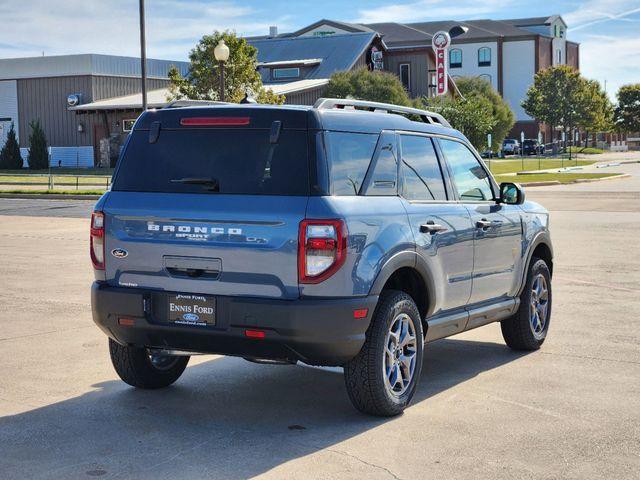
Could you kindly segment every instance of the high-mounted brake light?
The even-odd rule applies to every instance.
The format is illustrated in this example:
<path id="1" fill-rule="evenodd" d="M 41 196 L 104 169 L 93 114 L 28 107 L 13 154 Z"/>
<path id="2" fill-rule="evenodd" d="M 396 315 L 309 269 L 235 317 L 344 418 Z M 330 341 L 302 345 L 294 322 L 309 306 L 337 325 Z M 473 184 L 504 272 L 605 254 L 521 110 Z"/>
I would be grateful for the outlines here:
<path id="1" fill-rule="evenodd" d="M 105 266 L 104 261 L 105 257 L 104 252 L 104 214 L 101 212 L 93 212 L 91 217 L 90 234 L 90 256 L 94 268 L 98 270 L 104 270 Z"/>
<path id="2" fill-rule="evenodd" d="M 191 117 L 189 118 L 181 118 L 180 123 L 183 126 L 244 126 L 250 124 L 250 117 Z"/>
<path id="3" fill-rule="evenodd" d="M 324 281 L 332 275 L 343 265 L 346 258 L 346 241 L 347 237 L 346 226 L 342 220 L 304 220 L 300 223 L 298 253 L 298 270 L 299 283 L 306 284 L 315 284 Z"/>

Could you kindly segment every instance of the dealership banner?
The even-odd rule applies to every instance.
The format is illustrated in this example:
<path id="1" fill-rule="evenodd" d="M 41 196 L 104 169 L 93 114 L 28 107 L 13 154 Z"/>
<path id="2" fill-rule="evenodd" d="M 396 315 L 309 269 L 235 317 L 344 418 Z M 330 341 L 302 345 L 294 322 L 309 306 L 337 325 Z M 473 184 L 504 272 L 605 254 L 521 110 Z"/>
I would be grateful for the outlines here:
<path id="1" fill-rule="evenodd" d="M 432 46 L 435 52 L 436 64 L 436 95 L 442 95 L 446 94 L 448 90 L 447 73 L 447 56 L 448 48 L 451 43 L 451 39 L 447 31 L 437 31 L 432 38 Z"/>

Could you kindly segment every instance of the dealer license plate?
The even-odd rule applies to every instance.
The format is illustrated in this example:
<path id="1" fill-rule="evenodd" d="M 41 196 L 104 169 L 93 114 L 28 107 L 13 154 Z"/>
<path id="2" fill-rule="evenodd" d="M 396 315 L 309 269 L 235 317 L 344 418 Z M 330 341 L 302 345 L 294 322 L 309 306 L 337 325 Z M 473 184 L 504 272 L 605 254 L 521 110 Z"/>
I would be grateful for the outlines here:
<path id="1" fill-rule="evenodd" d="M 168 296 L 168 316 L 169 322 L 185 325 L 215 325 L 216 321 L 216 302 L 215 298 L 201 295 L 189 294 L 178 294 Z"/>

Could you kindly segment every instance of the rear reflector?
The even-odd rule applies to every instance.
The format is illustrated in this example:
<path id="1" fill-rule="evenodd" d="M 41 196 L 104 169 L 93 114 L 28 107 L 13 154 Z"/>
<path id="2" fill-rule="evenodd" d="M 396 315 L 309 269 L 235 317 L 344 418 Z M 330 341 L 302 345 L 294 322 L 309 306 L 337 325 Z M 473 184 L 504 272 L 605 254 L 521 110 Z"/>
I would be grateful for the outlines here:
<path id="1" fill-rule="evenodd" d="M 124 318 L 120 317 L 122 318 L 118 318 L 118 324 L 122 326 L 133 326 L 136 324 L 135 323 L 134 319 L 128 318 Z"/>
<path id="2" fill-rule="evenodd" d="M 366 317 L 368 313 L 368 309 L 366 308 L 362 308 L 364 309 L 358 309 L 354 310 L 353 314 L 353 318 L 356 319 L 361 319 Z"/>
<path id="3" fill-rule="evenodd" d="M 249 338 L 252 338 L 261 339 L 265 338 L 265 331 L 259 330 L 245 330 L 245 336 Z"/>
<path id="4" fill-rule="evenodd" d="M 250 121 L 250 117 L 193 117 L 189 118 L 183 118 L 179 121 L 182 126 L 242 126 L 249 125 Z"/>

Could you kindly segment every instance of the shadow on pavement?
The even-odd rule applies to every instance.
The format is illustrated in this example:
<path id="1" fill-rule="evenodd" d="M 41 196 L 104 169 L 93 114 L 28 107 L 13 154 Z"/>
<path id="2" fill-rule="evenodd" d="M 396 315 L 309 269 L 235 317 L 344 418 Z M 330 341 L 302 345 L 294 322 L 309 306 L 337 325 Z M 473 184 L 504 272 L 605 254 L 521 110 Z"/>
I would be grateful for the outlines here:
<path id="1" fill-rule="evenodd" d="M 98 390 L 65 401 L 0 419 L 0 478 L 11 478 L 164 478 L 209 478 L 242 479 L 263 473 L 291 460 L 311 454 L 394 420 L 369 417 L 354 411 L 348 399 L 341 374 L 331 370 L 284 366 L 256 365 L 237 358 L 223 357 L 189 367 L 181 379 L 171 388 L 155 391 L 136 390 L 119 381 L 109 381 L 94 386 Z M 442 340 L 428 346 L 421 382 L 412 405 L 417 404 L 479 374 L 518 359 L 521 355 L 512 352 L 502 345 L 462 340 Z"/>

